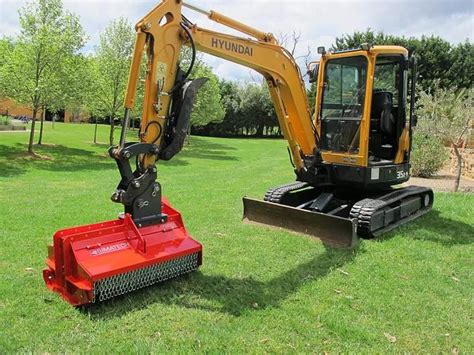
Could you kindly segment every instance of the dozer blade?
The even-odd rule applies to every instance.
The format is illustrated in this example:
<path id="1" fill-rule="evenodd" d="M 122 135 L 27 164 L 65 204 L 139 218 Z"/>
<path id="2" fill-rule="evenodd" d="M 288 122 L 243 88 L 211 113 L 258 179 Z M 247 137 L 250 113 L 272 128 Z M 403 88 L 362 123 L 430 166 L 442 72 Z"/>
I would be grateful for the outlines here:
<path id="1" fill-rule="evenodd" d="M 198 268 L 202 262 L 202 246 L 188 235 L 180 215 L 164 198 L 162 210 L 168 217 L 164 223 L 137 228 L 130 215 L 126 214 L 120 219 L 61 230 L 55 233 L 53 245 L 48 248 L 47 268 L 42 273 L 48 288 L 57 293 L 74 306 L 101 301 L 190 272 Z"/>
<path id="2" fill-rule="evenodd" d="M 357 224 L 355 220 L 314 212 L 293 207 L 244 197 L 243 202 L 244 208 L 243 221 L 253 223 L 281 228 L 291 231 L 311 236 L 316 237 L 324 243 L 334 246 L 347 247 L 351 247 L 355 246 L 357 242 L 356 229 Z"/>

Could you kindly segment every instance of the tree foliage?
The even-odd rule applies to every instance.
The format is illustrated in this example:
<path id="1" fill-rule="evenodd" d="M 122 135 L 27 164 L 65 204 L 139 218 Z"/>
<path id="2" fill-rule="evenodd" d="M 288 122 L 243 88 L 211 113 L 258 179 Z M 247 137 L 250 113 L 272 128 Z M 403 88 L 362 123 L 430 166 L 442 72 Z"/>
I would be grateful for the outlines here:
<path id="1" fill-rule="evenodd" d="M 225 115 L 223 121 L 217 124 L 213 123 L 207 125 L 201 128 L 194 127 L 193 133 L 201 134 L 223 136 L 237 136 L 250 135 L 260 137 L 267 135 L 279 135 L 278 124 L 273 104 L 266 84 L 249 83 L 241 86 L 234 82 L 222 80 L 219 84 L 221 95 L 221 103 L 225 109 Z"/>
<path id="2" fill-rule="evenodd" d="M 411 172 L 413 176 L 417 176 L 427 178 L 431 177 L 437 173 L 444 165 L 449 157 L 448 152 L 444 149 L 443 142 L 440 138 L 420 131 L 415 129 L 412 142 L 412 153 L 410 158 L 411 162 Z"/>
<path id="3" fill-rule="evenodd" d="M 82 112 L 88 112 L 88 104 L 93 98 L 95 81 L 91 73 L 91 62 L 89 58 L 81 54 L 79 54 L 68 58 L 66 69 L 69 71 L 64 75 L 64 79 L 62 82 L 62 93 L 63 93 L 61 109 L 69 110 L 74 117 L 76 117 Z"/>
<path id="4" fill-rule="evenodd" d="M 107 117 L 110 124 L 109 145 L 113 145 L 114 141 L 114 136 L 115 120 L 119 120 L 123 112 L 123 104 L 128 76 L 130 62 L 133 50 L 134 40 L 135 34 L 131 25 L 125 18 L 121 18 L 112 21 L 100 35 L 99 44 L 96 49 L 96 55 L 91 60 L 91 75 L 94 79 L 94 91 L 93 98 L 89 104 L 90 110 L 93 115 Z"/>
<path id="5" fill-rule="evenodd" d="M 315 109 L 316 91 L 316 83 L 312 83 L 310 86 L 309 90 L 307 90 L 307 94 L 311 113 L 314 113 Z"/>
<path id="6" fill-rule="evenodd" d="M 222 123 L 215 127 L 219 130 L 220 135 L 226 135 L 235 136 L 239 135 L 242 125 L 242 121 L 240 113 L 241 101 L 240 89 L 237 83 L 235 82 L 225 80 L 221 80 L 219 84 L 221 95 L 221 102 L 225 109 L 225 115 Z"/>
<path id="7" fill-rule="evenodd" d="M 9 84 L 3 89 L 5 96 L 12 98 L 16 101 L 31 108 L 33 112 L 33 116 L 28 149 L 29 153 L 33 153 L 33 142 L 35 131 L 35 122 L 37 114 L 42 106 L 55 107 L 61 106 L 62 92 L 62 82 L 65 78 L 68 59 L 77 53 L 84 44 L 85 34 L 79 21 L 78 17 L 68 12 L 63 9 L 61 0 L 36 0 L 25 5 L 19 12 L 21 32 L 15 42 L 12 50 L 1 69 L 1 80 Z"/>
<path id="8" fill-rule="evenodd" d="M 255 130 L 255 136 L 262 137 L 264 133 L 264 129 L 267 127 L 273 127 L 277 125 L 276 120 L 276 115 L 272 101 L 266 84 L 263 85 L 253 84 L 252 83 L 245 86 L 240 92 L 240 106 L 239 108 L 242 119 L 247 131 Z"/>
<path id="9" fill-rule="evenodd" d="M 221 100 L 221 96 L 219 86 L 218 79 L 209 66 L 202 64 L 198 64 L 193 69 L 191 74 L 193 78 L 205 77 L 209 79 L 198 92 L 196 101 L 191 116 L 191 124 L 196 127 L 200 126 L 204 126 L 210 123 L 217 123 L 222 122 L 224 118 L 225 110 Z"/>
<path id="10" fill-rule="evenodd" d="M 351 34 L 346 34 L 340 37 L 337 37 L 331 49 L 334 50 L 342 50 L 359 47 L 363 43 L 370 43 L 376 45 L 399 45 L 407 48 L 409 52 L 417 56 L 418 62 L 419 83 L 425 88 L 434 89 L 435 82 L 439 82 L 437 85 L 442 88 L 456 87 L 461 88 L 468 88 L 472 87 L 474 76 L 474 45 L 468 41 L 457 45 L 452 45 L 447 41 L 437 36 L 423 36 L 419 39 L 412 37 L 408 38 L 401 36 L 393 36 L 367 29 L 365 32 L 356 31 Z"/>
<path id="11" fill-rule="evenodd" d="M 14 47 L 13 43 L 11 39 L 7 37 L 2 37 L 4 38 L 0 38 L 0 97 L 5 97 L 9 90 L 9 84 L 5 77 L 5 73 L 2 69 L 5 65 L 8 60 Z"/>

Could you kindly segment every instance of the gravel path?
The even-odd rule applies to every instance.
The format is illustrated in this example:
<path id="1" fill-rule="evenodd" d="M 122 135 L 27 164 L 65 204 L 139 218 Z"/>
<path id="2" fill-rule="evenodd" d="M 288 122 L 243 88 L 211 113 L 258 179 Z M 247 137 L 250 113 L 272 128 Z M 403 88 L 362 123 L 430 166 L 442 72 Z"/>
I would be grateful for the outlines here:
<path id="1" fill-rule="evenodd" d="M 411 177 L 409 181 L 404 185 L 416 185 L 429 187 L 436 191 L 452 192 L 454 187 L 455 176 L 447 171 L 442 171 L 435 176 L 429 179 L 416 177 Z M 474 180 L 468 178 L 462 177 L 460 183 L 459 191 L 464 192 L 474 192 Z"/>
<path id="2" fill-rule="evenodd" d="M 27 133 L 25 132 L 30 132 L 30 130 L 10 130 L 8 131 L 0 131 L 0 133 L 15 133 L 22 132 Z"/>

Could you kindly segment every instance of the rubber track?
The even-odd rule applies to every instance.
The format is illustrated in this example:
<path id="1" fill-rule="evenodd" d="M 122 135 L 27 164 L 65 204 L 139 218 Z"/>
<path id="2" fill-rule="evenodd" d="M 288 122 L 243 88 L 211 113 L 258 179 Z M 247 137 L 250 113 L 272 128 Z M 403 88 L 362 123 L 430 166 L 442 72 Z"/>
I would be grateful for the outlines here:
<path id="1" fill-rule="evenodd" d="M 350 212 L 350 219 L 354 218 L 357 219 L 357 234 L 363 237 L 369 238 L 373 237 L 371 230 L 371 219 L 373 214 L 380 208 L 383 208 L 387 205 L 384 201 L 376 199 L 363 199 L 365 200 L 358 201 L 352 208 Z"/>
<path id="2" fill-rule="evenodd" d="M 397 221 L 391 223 L 383 228 L 373 231 L 371 227 L 371 220 L 374 213 L 386 207 L 412 196 L 420 195 L 420 198 L 427 193 L 431 193 L 429 189 L 421 187 L 411 187 L 399 189 L 382 196 L 376 199 L 367 198 L 357 202 L 354 204 L 350 212 L 350 219 L 357 219 L 357 235 L 368 238 L 373 238 L 377 234 L 381 234 L 392 229 L 396 226 L 403 224 L 404 222 L 412 219 L 411 216 L 406 217 Z M 421 215 L 427 212 L 431 209 L 431 206 L 425 206 L 413 214 Z"/>
<path id="3" fill-rule="evenodd" d="M 271 188 L 266 192 L 264 197 L 264 201 L 276 203 L 281 203 L 282 199 L 283 198 L 285 194 L 307 187 L 309 184 L 305 182 L 301 182 L 298 181 L 294 182 L 279 186 Z"/>

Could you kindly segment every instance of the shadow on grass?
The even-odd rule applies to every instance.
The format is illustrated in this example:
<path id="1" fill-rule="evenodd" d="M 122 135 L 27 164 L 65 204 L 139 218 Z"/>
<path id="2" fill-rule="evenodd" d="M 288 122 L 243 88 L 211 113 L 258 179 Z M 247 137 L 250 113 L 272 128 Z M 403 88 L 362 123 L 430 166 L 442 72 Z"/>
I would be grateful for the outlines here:
<path id="1" fill-rule="evenodd" d="M 192 136 L 189 145 L 185 143 L 183 150 L 169 161 L 162 161 L 162 165 L 174 166 L 185 165 L 189 164 L 189 159 L 215 160 L 220 161 L 236 161 L 240 160 L 236 156 L 228 152 L 237 150 L 237 148 L 221 143 L 198 137 Z"/>
<path id="2" fill-rule="evenodd" d="M 358 249 L 349 250 L 326 247 L 325 252 L 316 256 L 308 262 L 302 263 L 267 282 L 262 282 L 251 277 L 245 278 L 232 278 L 216 275 L 207 275 L 198 271 L 161 284 L 136 291 L 130 294 L 117 297 L 101 304 L 93 305 L 82 308 L 83 312 L 87 312 L 93 319 L 101 320 L 118 317 L 130 311 L 145 308 L 156 302 L 193 309 L 200 309 L 225 313 L 234 316 L 239 316 L 247 311 L 255 311 L 280 306 L 281 302 L 297 291 L 303 284 L 323 278 L 334 269 L 342 266 L 353 259 L 362 250 Z"/>
<path id="3" fill-rule="evenodd" d="M 413 238 L 419 240 L 424 240 L 438 243 L 447 246 L 461 245 L 474 243 L 474 223 L 469 224 L 464 222 L 443 217 L 440 212 L 436 210 L 432 210 L 427 214 L 409 225 L 409 229 L 413 231 Z M 392 237 L 394 233 L 389 233 L 389 234 L 379 239 L 384 240 Z"/>
<path id="4" fill-rule="evenodd" d="M 114 165 L 112 161 L 108 156 L 96 152 L 77 148 L 73 148 L 60 145 L 44 145 L 35 147 L 36 156 L 28 155 L 26 145 L 20 144 L 13 146 L 0 145 L 0 173 L 0 177 L 9 177 L 21 175 L 29 169 L 34 169 L 54 171 L 70 171 L 89 170 L 114 169 Z"/>
<path id="5" fill-rule="evenodd" d="M 77 148 L 67 147 L 63 145 L 49 145 L 35 146 L 35 152 L 41 157 L 35 157 L 27 153 L 27 146 L 19 143 L 13 146 L 7 145 L 0 145 L 0 177 L 11 177 L 20 175 L 31 169 L 36 169 L 54 171 L 68 171 L 91 170 L 114 169 L 114 165 L 113 160 L 108 157 L 107 152 L 108 144 L 102 143 L 97 144 L 89 143 L 90 148 L 103 148 L 103 153 Z M 237 149 L 226 144 L 211 141 L 197 137 L 192 137 L 190 146 L 185 146 L 182 153 L 171 160 L 167 162 L 161 160 L 160 164 L 174 166 L 185 165 L 189 164 L 188 159 L 197 159 L 223 161 L 238 161 L 237 157 L 226 152 Z"/>
<path id="6" fill-rule="evenodd" d="M 95 143 L 88 141 L 83 142 L 92 148 L 96 148 L 99 147 L 104 149 L 104 152 L 106 152 L 110 146 L 111 145 L 107 143 L 103 143 L 99 142 Z"/>
<path id="7" fill-rule="evenodd" d="M 178 278 L 170 281 L 109 300 L 104 303 L 90 306 L 82 309 L 94 319 L 100 320 L 118 317 L 131 311 L 144 308 L 154 303 L 174 305 L 191 309 L 200 309 L 225 313 L 234 316 L 239 316 L 248 311 L 255 311 L 278 306 L 306 283 L 321 279 L 328 275 L 333 269 L 341 267 L 365 251 L 361 246 L 352 250 L 327 247 L 324 252 L 316 256 L 308 262 L 302 263 L 280 275 L 266 282 L 259 281 L 251 277 L 243 278 L 235 278 L 217 275 L 207 275 L 199 271 Z M 408 232 L 413 231 L 412 235 L 414 239 L 439 243 L 447 247 L 466 244 L 474 242 L 474 226 L 469 224 L 444 217 L 435 210 L 406 227 Z M 398 234 L 393 232 L 380 237 L 378 241 L 383 241 L 394 237 Z"/>

